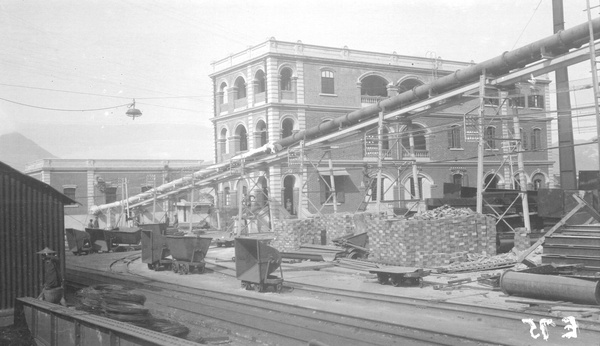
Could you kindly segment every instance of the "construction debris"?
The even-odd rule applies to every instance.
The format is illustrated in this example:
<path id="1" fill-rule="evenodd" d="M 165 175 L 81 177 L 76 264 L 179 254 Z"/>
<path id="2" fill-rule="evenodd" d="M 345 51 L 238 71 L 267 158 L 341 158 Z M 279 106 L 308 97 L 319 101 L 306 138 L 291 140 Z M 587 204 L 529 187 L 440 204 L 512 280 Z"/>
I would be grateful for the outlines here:
<path id="1" fill-rule="evenodd" d="M 447 266 L 437 268 L 439 272 L 445 272 L 450 273 L 474 271 L 492 270 L 513 267 L 517 262 L 517 256 L 512 252 L 507 253 L 494 256 L 488 256 L 477 254 L 465 254 L 465 262 L 456 262 Z"/>
<path id="2" fill-rule="evenodd" d="M 164 319 L 153 318 L 148 309 L 143 306 L 146 299 L 144 295 L 131 292 L 131 289 L 120 285 L 96 285 L 81 289 L 76 294 L 78 301 L 76 308 L 93 314 L 102 316 L 128 323 L 141 327 L 178 337 L 184 337 L 189 333 L 189 329 L 182 324 Z"/>
<path id="3" fill-rule="evenodd" d="M 360 260 L 356 260 L 344 258 L 339 258 L 335 263 L 335 265 L 340 267 L 362 271 L 368 271 L 374 269 L 379 268 L 381 267 L 377 264 L 365 261 Z"/>
<path id="4" fill-rule="evenodd" d="M 468 208 L 454 208 L 448 205 L 443 205 L 435 209 L 427 211 L 423 213 L 413 215 L 410 219 L 419 220 L 433 220 L 447 218 L 451 218 L 459 216 L 464 216 L 474 214 L 472 210 Z"/>

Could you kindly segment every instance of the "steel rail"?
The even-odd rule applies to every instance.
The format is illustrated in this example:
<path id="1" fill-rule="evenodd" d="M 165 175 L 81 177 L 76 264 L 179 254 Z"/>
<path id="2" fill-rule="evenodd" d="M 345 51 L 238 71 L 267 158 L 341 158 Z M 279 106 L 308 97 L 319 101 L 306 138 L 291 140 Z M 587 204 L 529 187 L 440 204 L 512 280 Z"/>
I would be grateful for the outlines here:
<path id="1" fill-rule="evenodd" d="M 394 303 L 404 305 L 409 305 L 425 309 L 434 306 L 439 309 L 463 313 L 471 313 L 486 316 L 498 317 L 499 316 L 512 320 L 522 315 L 517 312 L 494 307 L 468 304 L 464 303 L 450 302 L 437 299 L 418 298 L 414 297 L 367 292 L 361 292 L 340 288 L 325 288 L 320 286 L 303 283 L 299 284 L 287 281 L 284 287 L 289 287 L 295 290 L 302 290 L 312 293 L 327 294 L 341 297 L 354 298 L 373 301 L 373 302 Z M 600 321 L 587 320 L 583 322 L 584 329 L 596 332 L 600 332 Z M 547 318 L 548 315 L 533 311 L 526 314 L 540 318 Z M 220 270 L 221 274 L 235 277 L 235 275 Z M 220 266 L 215 262 L 214 266 Z M 223 266 L 221 268 L 228 268 Z"/>
<path id="2" fill-rule="evenodd" d="M 471 311 L 464 311 L 464 306 L 458 304 L 452 308 L 448 308 L 443 304 L 439 303 L 435 304 L 422 302 L 413 303 L 406 300 L 407 298 L 390 301 L 387 296 L 386 299 L 378 298 L 378 303 L 384 303 L 390 306 L 391 309 L 397 309 L 404 310 L 412 304 L 413 308 L 421 314 L 432 313 L 439 316 L 439 311 L 445 308 L 448 313 L 462 314 L 461 318 L 465 318 L 475 321 L 481 321 L 482 316 L 494 321 L 487 321 L 492 325 L 501 325 L 508 320 L 513 322 L 520 321 L 523 317 L 546 318 L 549 316 L 533 313 L 525 312 L 518 314 L 498 316 L 491 312 L 485 314 L 479 313 L 488 308 L 481 308 L 473 310 L 474 308 L 470 306 Z M 205 289 L 200 289 L 182 286 L 174 287 L 165 283 L 149 282 L 155 287 L 160 287 L 172 291 L 199 295 L 224 302 L 230 302 L 235 299 L 235 305 L 232 311 L 239 314 L 240 306 L 243 305 L 251 309 L 263 308 L 265 303 L 273 304 L 271 301 L 259 296 L 255 297 L 246 297 L 248 296 L 237 297 Z M 588 324 L 586 323 L 581 325 L 581 329 L 586 331 L 587 335 L 593 334 L 598 337 L 598 328 L 590 329 Z M 339 293 L 337 289 L 326 292 L 319 292 L 330 294 L 338 298 L 342 298 L 346 299 L 351 298 L 348 294 L 344 295 Z M 289 312 L 289 310 L 299 308 L 296 306 L 279 303 L 282 308 L 278 310 L 284 312 Z M 146 282 L 147 278 L 135 274 L 129 278 L 134 282 Z M 403 328 L 417 329 L 421 329 L 422 333 L 432 333 L 429 329 L 416 327 L 413 325 L 407 325 Z M 453 335 L 446 331 L 447 338 L 451 336 L 462 338 L 461 344 L 470 340 L 463 335 Z M 338 318 L 343 319 L 356 319 L 356 317 L 343 314 L 338 314 Z M 478 340 L 478 342 L 492 343 L 497 344 L 497 340 Z M 305 313 L 312 317 L 314 309 L 308 309 Z M 363 295 L 359 297 L 351 297 L 354 299 L 360 299 L 364 300 L 369 295 Z M 370 323 L 376 323 L 381 326 L 383 325 L 381 321 L 372 320 Z M 390 328 L 398 328 L 403 326 L 392 324 Z M 359 323 L 360 326 L 367 322 L 362 319 L 363 323 Z M 185 309 L 185 303 L 180 308 Z M 339 323 L 337 322 L 324 322 L 327 323 Z M 467 317 L 463 314 L 470 314 Z M 356 328 L 353 324 L 351 328 Z M 527 336 L 526 329 L 524 335 Z M 561 326 L 560 322 L 556 325 Z M 271 306 L 271 310 L 275 309 Z M 286 327 L 281 325 L 282 328 Z"/>
<path id="3" fill-rule="evenodd" d="M 470 339 L 463 336 L 454 336 L 433 331 L 429 329 L 384 322 L 377 320 L 370 320 L 353 316 L 325 311 L 314 311 L 316 309 L 262 299 L 258 297 L 234 296 L 216 291 L 207 290 L 178 285 L 171 285 L 154 281 L 143 283 L 146 278 L 132 273 L 129 278 L 137 277 L 143 280 L 133 280 L 120 275 L 117 282 L 126 285 L 133 282 L 138 290 L 144 290 L 144 294 L 160 297 L 172 296 L 176 298 L 167 307 L 231 324 L 236 326 L 250 329 L 305 343 L 311 339 L 318 339 L 330 345 L 366 344 L 373 345 L 411 344 L 420 345 L 472 345 L 499 344 L 495 342 Z M 96 273 L 93 277 L 94 283 L 115 283 L 113 276 Z M 272 316 L 276 314 L 295 318 L 290 323 L 282 322 L 280 316 Z M 69 281 L 86 281 L 86 279 L 73 279 L 74 273 L 70 270 Z M 267 317 L 258 317 L 258 311 L 265 310 Z M 251 312 L 244 312 L 242 306 L 246 307 Z M 189 294 L 190 298 L 185 298 L 182 294 Z M 256 339 L 256 336 L 249 336 L 248 339 Z M 85 268 L 81 267 L 84 272 L 90 272 Z M 339 332 L 331 331 L 339 327 Z M 350 333 L 353 338 L 347 338 Z M 324 331 L 323 325 L 328 326 Z"/>

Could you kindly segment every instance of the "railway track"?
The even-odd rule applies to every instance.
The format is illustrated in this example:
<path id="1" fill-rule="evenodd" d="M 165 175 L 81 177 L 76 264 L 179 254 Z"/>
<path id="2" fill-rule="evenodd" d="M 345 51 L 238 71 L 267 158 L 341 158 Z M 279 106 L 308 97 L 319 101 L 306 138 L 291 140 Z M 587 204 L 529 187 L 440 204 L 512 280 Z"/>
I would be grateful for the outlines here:
<path id="1" fill-rule="evenodd" d="M 550 316 L 540 314 L 520 313 L 504 310 L 445 303 L 403 297 L 325 288 L 302 284 L 285 283 L 288 288 L 283 294 L 263 294 L 243 291 L 239 289 L 233 291 L 198 288 L 152 280 L 133 273 L 123 275 L 129 262 L 134 261 L 136 254 L 112 263 L 111 269 L 120 273 L 94 272 L 86 268 L 70 268 L 67 272 L 69 281 L 85 285 L 97 283 L 117 283 L 136 287 L 154 304 L 153 308 L 176 318 L 202 333 L 214 335 L 228 335 L 234 344 L 305 345 L 311 340 L 317 340 L 328 345 L 502 345 L 527 344 L 534 340 L 529 334 L 529 325 L 522 323 L 522 318 L 530 318 L 536 321 Z M 581 334 L 574 345 L 592 344 L 600 339 L 600 328 L 597 323 L 586 323 L 580 325 Z M 546 344 L 564 344 L 562 337 L 564 324 L 558 318 Z"/>

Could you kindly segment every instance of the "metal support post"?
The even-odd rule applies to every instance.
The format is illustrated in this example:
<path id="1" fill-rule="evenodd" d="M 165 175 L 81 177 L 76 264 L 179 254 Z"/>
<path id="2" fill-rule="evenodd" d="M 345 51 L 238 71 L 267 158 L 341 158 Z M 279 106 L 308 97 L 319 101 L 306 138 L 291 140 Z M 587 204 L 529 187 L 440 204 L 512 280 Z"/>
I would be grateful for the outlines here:
<path id="1" fill-rule="evenodd" d="M 477 185 L 476 208 L 476 213 L 482 214 L 483 210 L 483 168 L 484 144 L 485 146 L 484 136 L 483 121 L 484 117 L 485 87 L 485 70 L 483 70 L 480 77 L 479 94 L 480 105 L 479 108 L 478 127 L 479 135 L 478 150 L 477 173 Z"/>
<path id="2" fill-rule="evenodd" d="M 527 182 L 526 175 L 524 167 L 522 145 L 520 131 L 520 127 L 517 108 L 513 106 L 513 116 L 514 138 L 516 140 L 517 150 L 517 161 L 519 177 L 520 189 L 520 194 L 522 202 L 522 206 L 524 225 L 527 233 L 531 232 L 530 218 L 529 211 L 527 189 Z"/>
<path id="3" fill-rule="evenodd" d="M 383 196 L 381 196 L 382 192 L 382 177 L 383 143 L 383 126 L 384 108 L 380 108 L 378 126 L 378 164 L 377 179 L 376 186 L 377 190 L 376 194 L 377 198 L 376 202 L 377 212 L 380 213 L 381 211 L 380 207 Z"/>
<path id="4" fill-rule="evenodd" d="M 329 162 L 330 183 L 330 190 L 333 195 L 332 194 L 333 200 L 333 208 L 334 214 L 337 213 L 337 192 L 335 182 L 335 176 L 334 176 L 332 160 L 331 155 L 331 149 L 329 149 L 328 153 L 329 157 L 328 164 Z"/>
<path id="5" fill-rule="evenodd" d="M 304 140 L 300 140 L 300 167 L 298 176 L 299 178 L 299 183 L 300 189 L 298 195 L 298 204 L 297 209 L 298 219 L 303 219 L 304 217 L 303 209 L 304 179 Z"/>
<path id="6" fill-rule="evenodd" d="M 193 227 L 193 221 L 194 201 L 194 175 L 192 172 L 191 179 L 191 188 L 190 195 L 191 193 L 190 201 L 190 205 L 189 222 L 189 226 L 190 232 L 192 231 Z"/>
<path id="7" fill-rule="evenodd" d="M 595 111 L 597 124 L 597 138 L 600 139 L 600 108 L 598 100 L 598 82 L 596 60 L 595 47 L 591 14 L 590 5 L 590 1 L 586 0 L 587 8 L 588 22 L 590 37 L 590 57 L 594 98 Z M 600 154 L 600 140 L 598 140 L 598 151 Z M 600 169 L 600 158 L 598 163 Z"/>

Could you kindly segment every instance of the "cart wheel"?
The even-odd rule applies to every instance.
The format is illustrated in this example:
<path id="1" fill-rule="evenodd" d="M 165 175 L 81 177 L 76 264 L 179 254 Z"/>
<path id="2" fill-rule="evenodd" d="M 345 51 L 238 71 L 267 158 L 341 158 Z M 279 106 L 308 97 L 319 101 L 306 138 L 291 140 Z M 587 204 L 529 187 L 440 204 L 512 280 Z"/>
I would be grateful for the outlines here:
<path id="1" fill-rule="evenodd" d="M 284 286 L 280 283 L 278 283 L 275 288 L 276 288 L 276 292 L 281 292 L 283 287 Z"/>
<path id="2" fill-rule="evenodd" d="M 154 264 L 150 263 L 147 264 L 149 270 L 154 270 Z"/>
<path id="3" fill-rule="evenodd" d="M 129 247 L 128 246 L 127 251 L 135 251 L 135 248 L 133 247 Z"/>
<path id="4" fill-rule="evenodd" d="M 205 271 L 205 266 L 203 265 L 199 267 L 197 267 L 197 269 L 200 274 L 203 274 Z"/>
<path id="5" fill-rule="evenodd" d="M 179 267 L 178 269 L 179 264 L 174 262 L 174 263 L 171 264 L 171 269 L 174 273 L 178 273 L 179 269 Z"/>
<path id="6" fill-rule="evenodd" d="M 182 264 L 181 267 L 180 274 L 186 275 L 188 274 L 190 269 L 188 265 L 186 264 Z"/>
<path id="7" fill-rule="evenodd" d="M 264 292 L 265 290 L 265 285 L 261 283 L 262 284 L 258 284 L 257 287 L 257 291 L 260 292 Z"/>
<path id="8" fill-rule="evenodd" d="M 392 275 L 391 280 L 391 282 L 394 287 L 397 287 L 401 285 L 403 280 L 401 277 L 393 277 Z"/>
<path id="9" fill-rule="evenodd" d="M 425 287 L 424 286 L 423 278 L 418 278 L 419 287 L 421 288 Z"/>
<path id="10" fill-rule="evenodd" d="M 383 285 L 387 284 L 389 280 L 389 276 L 381 273 L 379 273 L 377 274 L 378 282 L 382 285 Z"/>

